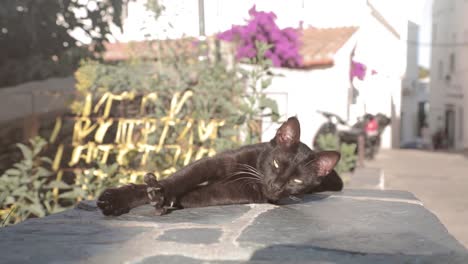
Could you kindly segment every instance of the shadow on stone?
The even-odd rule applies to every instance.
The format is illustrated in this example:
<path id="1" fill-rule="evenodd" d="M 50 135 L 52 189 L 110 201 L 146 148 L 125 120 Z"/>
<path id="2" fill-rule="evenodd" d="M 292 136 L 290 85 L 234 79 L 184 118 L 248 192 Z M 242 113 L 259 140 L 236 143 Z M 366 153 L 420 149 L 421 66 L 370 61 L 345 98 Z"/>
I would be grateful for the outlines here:
<path id="1" fill-rule="evenodd" d="M 278 205 L 287 205 L 300 204 L 310 202 L 318 201 L 323 200 L 329 197 L 330 195 L 331 194 L 315 193 L 317 194 L 310 195 L 300 196 L 293 198 L 289 198 L 281 199 L 278 203 Z"/>
<path id="2" fill-rule="evenodd" d="M 187 257 L 175 255 L 168 255 L 164 256 L 157 256 L 149 257 L 140 262 L 135 263 L 138 264 L 145 264 L 164 263 L 170 263 L 197 264 L 206 263 L 205 261 Z"/>
<path id="3" fill-rule="evenodd" d="M 360 252 L 316 247 L 308 245 L 283 244 L 269 246 L 256 251 L 248 262 L 252 261 L 280 263 L 301 263 L 305 262 L 310 263 L 367 263 L 455 263 L 468 263 L 468 255 L 455 252 L 450 252 L 446 254 L 439 254 L 415 255 L 375 253 Z"/>

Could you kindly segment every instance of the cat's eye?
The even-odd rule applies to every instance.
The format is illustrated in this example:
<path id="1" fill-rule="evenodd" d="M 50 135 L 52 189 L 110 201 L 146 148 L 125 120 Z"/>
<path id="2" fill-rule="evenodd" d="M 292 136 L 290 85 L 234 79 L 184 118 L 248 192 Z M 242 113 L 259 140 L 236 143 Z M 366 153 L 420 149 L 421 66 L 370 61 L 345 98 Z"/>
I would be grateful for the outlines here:
<path id="1" fill-rule="evenodd" d="M 298 179 L 294 179 L 293 181 L 297 183 L 303 183 L 303 181 Z"/>
<path id="2" fill-rule="evenodd" d="M 278 169 L 279 167 L 279 165 L 276 160 L 273 160 L 273 163 L 274 167 Z"/>

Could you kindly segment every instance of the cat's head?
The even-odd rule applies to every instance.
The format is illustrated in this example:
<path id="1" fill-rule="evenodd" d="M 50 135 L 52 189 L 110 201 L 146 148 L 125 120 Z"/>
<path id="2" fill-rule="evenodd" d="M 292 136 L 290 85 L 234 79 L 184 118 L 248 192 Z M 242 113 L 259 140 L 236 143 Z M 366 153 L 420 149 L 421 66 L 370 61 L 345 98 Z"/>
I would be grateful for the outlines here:
<path id="1" fill-rule="evenodd" d="M 272 148 L 261 156 L 258 167 L 263 176 L 264 186 L 264 193 L 270 200 L 275 201 L 281 198 L 291 195 L 296 195 L 303 194 L 317 186 L 321 183 L 324 177 L 330 173 L 338 162 L 340 158 L 339 152 L 331 151 L 314 152 L 304 144 L 300 142 L 300 124 L 296 117 L 291 117 L 279 128 L 275 136 L 270 142 Z"/>

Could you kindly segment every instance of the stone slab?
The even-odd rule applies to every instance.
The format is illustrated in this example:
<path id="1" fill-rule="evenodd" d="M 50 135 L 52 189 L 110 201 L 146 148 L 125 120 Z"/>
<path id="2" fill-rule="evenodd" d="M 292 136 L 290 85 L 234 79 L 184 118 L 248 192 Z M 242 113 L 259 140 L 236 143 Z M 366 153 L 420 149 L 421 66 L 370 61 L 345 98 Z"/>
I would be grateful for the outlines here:
<path id="1" fill-rule="evenodd" d="M 450 235 L 434 214 L 425 209 L 421 202 L 408 192 L 368 190 L 346 190 L 340 193 L 324 193 L 306 196 L 299 202 L 285 199 L 280 206 L 268 204 L 234 205 L 179 210 L 163 216 L 154 216 L 151 206 L 143 206 L 133 209 L 129 214 L 118 217 L 105 217 L 98 211 L 93 201 L 83 202 L 74 209 L 40 219 L 31 219 L 17 225 L 0 229 L 0 263 L 237 263 L 430 263 L 468 263 L 468 251 Z"/>

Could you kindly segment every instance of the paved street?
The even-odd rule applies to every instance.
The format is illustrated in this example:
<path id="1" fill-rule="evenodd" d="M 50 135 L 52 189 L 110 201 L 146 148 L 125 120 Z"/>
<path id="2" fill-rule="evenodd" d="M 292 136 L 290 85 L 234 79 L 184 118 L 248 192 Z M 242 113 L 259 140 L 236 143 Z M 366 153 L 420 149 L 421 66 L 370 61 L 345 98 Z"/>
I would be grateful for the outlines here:
<path id="1" fill-rule="evenodd" d="M 383 150 L 374 161 L 368 161 L 365 167 L 372 168 L 382 168 L 385 176 L 385 189 L 390 189 L 407 190 L 415 194 L 424 204 L 431 211 L 442 221 L 452 235 L 468 248 L 468 156 L 460 154 L 411 150 Z"/>

